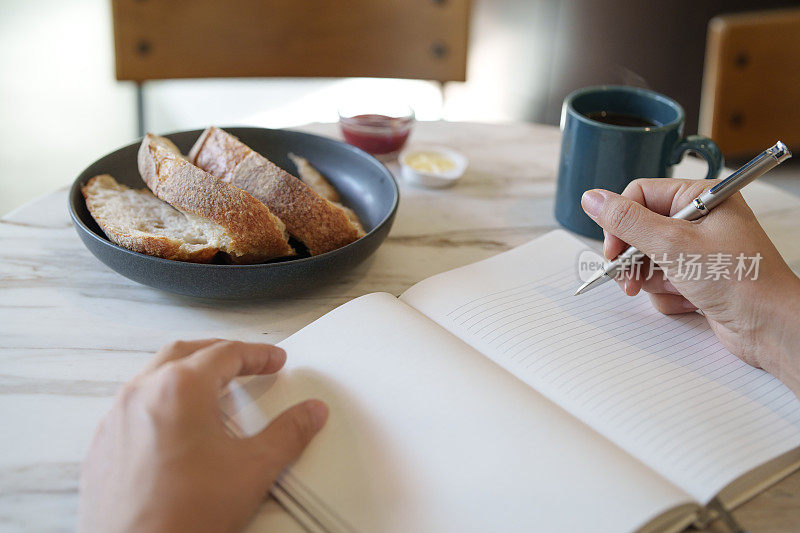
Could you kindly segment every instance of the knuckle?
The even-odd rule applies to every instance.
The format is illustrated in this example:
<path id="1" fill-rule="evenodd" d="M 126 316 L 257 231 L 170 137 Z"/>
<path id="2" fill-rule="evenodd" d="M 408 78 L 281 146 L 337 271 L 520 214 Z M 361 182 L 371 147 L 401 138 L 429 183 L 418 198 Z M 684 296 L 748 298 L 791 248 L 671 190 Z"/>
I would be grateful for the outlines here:
<path id="1" fill-rule="evenodd" d="M 624 234 L 636 226 L 638 216 L 638 212 L 634 207 L 633 202 L 624 201 L 622 202 L 616 202 L 609 211 L 606 219 L 610 230 Z"/>
<path id="2" fill-rule="evenodd" d="M 187 342 L 183 340 L 175 340 L 163 346 L 162 351 L 173 353 L 182 351 L 186 346 Z"/>
<path id="3" fill-rule="evenodd" d="M 700 194 L 714 186 L 720 183 L 723 179 L 703 179 L 699 180 L 685 180 L 688 182 L 691 189 L 691 193 L 696 196 Z"/>
<path id="4" fill-rule="evenodd" d="M 625 188 L 621 194 L 623 196 L 628 197 L 632 192 L 638 189 L 644 189 L 647 183 L 647 179 L 641 178 L 636 178 L 629 183 Z"/>
<path id="5" fill-rule="evenodd" d="M 127 407 L 131 405 L 135 400 L 137 396 L 138 388 L 136 383 L 137 382 L 133 381 L 121 387 L 117 395 L 117 403 L 123 407 Z"/>
<path id="6" fill-rule="evenodd" d="M 235 351 L 240 349 L 245 344 L 240 341 L 230 340 L 221 340 L 216 342 L 212 345 L 215 350 L 219 350 L 225 352 Z"/>
<path id="7" fill-rule="evenodd" d="M 186 365 L 178 364 L 170 364 L 163 368 L 158 384 L 158 392 L 157 396 L 159 400 L 164 400 L 184 397 L 195 389 L 200 377 L 198 371 L 193 368 Z"/>

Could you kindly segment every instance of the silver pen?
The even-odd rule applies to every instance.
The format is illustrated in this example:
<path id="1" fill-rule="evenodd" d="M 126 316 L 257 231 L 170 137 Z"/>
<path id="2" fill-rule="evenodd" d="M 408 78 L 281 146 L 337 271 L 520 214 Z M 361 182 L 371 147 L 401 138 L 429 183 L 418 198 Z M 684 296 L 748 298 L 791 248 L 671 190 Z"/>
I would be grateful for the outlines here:
<path id="1" fill-rule="evenodd" d="M 725 179 L 712 187 L 693 200 L 690 204 L 671 217 L 691 221 L 707 215 L 710 211 L 757 178 L 792 156 L 790 151 L 784 143 L 778 141 L 775 145 L 769 148 L 737 170 Z M 608 262 L 576 291 L 574 295 L 579 295 L 612 279 L 622 271 L 642 258 L 644 254 L 631 245 L 612 261 Z"/>

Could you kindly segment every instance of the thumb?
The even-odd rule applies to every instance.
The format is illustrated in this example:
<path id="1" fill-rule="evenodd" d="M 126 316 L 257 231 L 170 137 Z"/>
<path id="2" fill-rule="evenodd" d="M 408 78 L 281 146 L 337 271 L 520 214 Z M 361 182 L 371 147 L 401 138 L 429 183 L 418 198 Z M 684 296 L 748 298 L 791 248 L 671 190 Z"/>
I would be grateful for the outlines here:
<path id="1" fill-rule="evenodd" d="M 248 439 L 262 457 L 270 484 L 275 480 L 282 470 L 295 460 L 302 452 L 327 421 L 329 410 L 327 405 L 319 400 L 309 400 L 288 409 L 276 418 L 260 433 Z"/>
<path id="2" fill-rule="evenodd" d="M 641 204 L 613 192 L 601 189 L 592 189 L 584 193 L 581 199 L 581 203 L 585 212 L 608 233 L 635 247 L 644 253 L 650 256 L 656 253 L 669 253 L 672 244 L 676 244 L 677 237 L 684 229 L 681 225 L 690 223 L 661 215 L 650 210 Z"/>

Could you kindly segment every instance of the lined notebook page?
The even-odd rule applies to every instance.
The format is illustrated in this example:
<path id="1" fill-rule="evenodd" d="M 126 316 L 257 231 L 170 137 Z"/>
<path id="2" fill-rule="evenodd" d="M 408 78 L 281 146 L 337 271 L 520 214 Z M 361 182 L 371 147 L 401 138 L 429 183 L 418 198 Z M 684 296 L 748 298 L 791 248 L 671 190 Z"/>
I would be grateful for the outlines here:
<path id="1" fill-rule="evenodd" d="M 258 431 L 278 412 L 311 396 L 327 401 L 331 410 L 327 425 L 280 481 L 280 487 L 330 531 L 393 532 L 434 531 L 482 532 L 489 531 L 632 531 L 662 512 L 691 502 L 690 496 L 415 310 L 390 295 L 383 293 L 367 295 L 342 306 L 280 343 L 288 353 L 287 367 L 274 378 L 258 377 L 237 386 L 223 400 L 222 408 L 247 435 Z M 609 486 L 609 478 L 625 481 Z"/>
<path id="2" fill-rule="evenodd" d="M 547 396 L 704 503 L 740 474 L 800 445 L 800 404 L 790 390 L 775 378 L 740 361 L 719 344 L 704 318 L 696 313 L 667 317 L 654 310 L 645 294 L 632 298 L 625 296 L 616 284 L 610 282 L 581 296 L 572 296 L 579 283 L 576 266 L 579 255 L 586 246 L 564 231 L 555 231 L 526 245 L 487 260 L 430 278 L 409 289 L 401 298 Z"/>

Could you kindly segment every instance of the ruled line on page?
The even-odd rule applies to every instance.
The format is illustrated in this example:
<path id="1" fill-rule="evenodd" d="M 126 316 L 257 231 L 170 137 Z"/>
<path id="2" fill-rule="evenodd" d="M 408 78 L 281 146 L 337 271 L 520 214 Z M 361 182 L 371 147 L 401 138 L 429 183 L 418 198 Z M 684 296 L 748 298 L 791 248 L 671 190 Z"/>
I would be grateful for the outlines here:
<path id="1" fill-rule="evenodd" d="M 582 357 L 582 361 L 575 366 L 562 372 L 562 373 L 552 379 L 552 382 L 558 382 L 561 378 L 565 379 L 559 383 L 563 386 L 571 385 L 570 389 L 566 389 L 566 393 L 572 393 L 576 388 L 581 387 L 592 381 L 591 373 L 596 367 L 590 364 L 595 361 Z M 608 363 L 630 356 L 630 352 L 625 352 L 607 360 Z M 704 335 L 702 330 L 694 333 L 685 340 L 688 342 L 694 341 L 698 336 Z M 663 355 L 671 355 L 681 348 L 674 345 L 669 349 L 665 350 Z M 660 334 L 665 335 L 680 327 L 680 323 Z M 640 367 L 638 365 L 633 367 L 626 367 L 626 371 Z M 587 367 L 579 372 L 574 371 L 581 366 Z M 649 326 L 656 321 L 652 320 L 645 325 Z M 691 356 L 688 354 L 676 360 Z M 585 379 L 579 380 L 584 375 Z M 602 364 L 598 362 L 595 364 Z"/>
<path id="2" fill-rule="evenodd" d="M 538 339 L 538 332 L 543 330 L 548 331 L 553 329 L 547 327 L 555 324 L 564 330 L 572 330 L 574 325 L 581 324 L 581 320 L 556 316 L 549 320 L 532 313 L 511 322 L 508 328 L 489 338 L 488 334 L 481 338 L 488 338 L 488 341 L 503 349 L 503 353 L 517 353 L 520 347 L 532 339 Z M 608 324 L 625 318 L 617 316 L 608 316 L 600 319 L 600 324 Z M 558 311 L 554 307 L 553 311 Z M 497 333 L 498 329 L 493 332 Z"/>
<path id="3" fill-rule="evenodd" d="M 686 399 L 691 397 L 685 395 L 687 391 L 679 389 L 689 383 L 696 383 L 687 389 L 689 390 L 701 387 L 706 382 L 702 381 L 698 384 L 696 380 L 687 381 L 681 372 L 681 368 L 674 368 L 668 373 L 673 375 L 670 378 L 661 380 L 662 385 L 674 382 L 675 388 L 662 387 L 662 392 L 679 392 L 680 397 Z M 629 387 L 629 393 L 625 395 L 617 395 L 605 401 L 615 400 L 611 403 L 608 403 L 606 409 L 598 409 L 598 413 L 605 416 L 609 411 L 614 409 L 634 396 L 641 393 L 633 387 Z M 687 352 L 679 357 L 671 360 L 676 363 L 695 356 L 693 353 L 686 351 L 683 343 L 678 343 L 672 350 L 665 352 L 665 356 L 669 356 L 677 352 Z M 709 336 L 707 330 L 701 329 L 686 339 L 688 343 L 694 341 L 700 336 L 705 336 L 705 342 L 715 342 L 713 335 Z M 729 361 L 729 364 L 735 366 L 734 370 L 743 371 L 747 373 L 756 371 L 756 369 L 751 367 L 743 367 L 734 361 Z M 625 420 L 626 422 L 636 414 L 634 413 Z M 602 406 L 604 402 L 599 402 L 596 407 Z M 656 397 L 651 396 L 652 401 L 656 401 Z M 657 401 L 662 401 L 659 397 Z"/>
<path id="4" fill-rule="evenodd" d="M 556 272 L 537 280 L 528 281 L 516 286 L 478 297 L 468 301 L 460 305 L 446 314 L 457 320 L 459 315 L 452 316 L 456 311 L 461 310 L 465 307 L 473 303 L 505 293 L 515 291 L 527 286 L 538 286 L 551 280 L 563 280 L 563 273 L 559 272 Z M 465 310 L 462 314 L 469 312 L 469 310 Z"/>
<path id="5" fill-rule="evenodd" d="M 783 438 L 793 438 L 792 427 L 787 427 L 774 435 L 773 441 L 764 441 L 760 445 L 749 450 L 747 453 L 769 457 L 776 455 L 781 453 L 783 447 L 780 441 Z M 741 454 L 729 457 L 727 461 L 722 462 L 714 469 L 710 469 L 701 480 L 706 483 L 725 472 L 725 470 L 736 466 L 741 459 Z"/>
<path id="6" fill-rule="evenodd" d="M 621 336 L 613 341 L 608 341 L 603 345 L 594 345 L 593 348 L 604 347 L 612 348 L 631 340 L 649 335 L 655 320 L 651 317 L 645 317 L 631 321 L 629 316 L 615 317 L 611 316 L 594 322 L 592 326 L 603 328 L 612 328 L 620 324 L 626 323 L 630 326 L 625 332 L 625 337 Z M 537 337 L 530 338 L 537 343 L 538 352 L 558 348 L 560 353 L 559 357 L 549 358 L 533 370 L 542 371 L 552 364 L 575 354 L 579 354 L 579 358 L 584 360 L 585 347 L 584 342 L 594 335 L 591 331 L 583 333 L 582 335 L 569 337 L 569 342 L 562 344 L 563 338 L 561 334 L 563 330 L 552 334 L 546 338 L 556 337 L 560 341 L 539 345 Z M 644 309 L 648 304 L 640 303 L 638 309 Z M 567 351 L 566 347 L 579 345 Z M 522 348 L 526 349 L 529 347 L 530 343 Z"/>
<path id="7" fill-rule="evenodd" d="M 746 424 L 736 420 L 726 421 L 725 425 L 734 425 L 726 431 L 714 432 L 721 440 L 713 442 L 706 442 L 693 447 L 681 448 L 674 446 L 671 452 L 664 455 L 668 458 L 686 456 L 694 456 L 692 461 L 683 461 L 683 467 L 688 470 L 699 467 L 704 454 L 713 450 L 716 453 L 728 454 L 728 449 L 732 447 L 740 448 L 744 446 L 757 445 L 761 442 L 760 430 L 768 428 L 772 425 L 772 421 L 752 417 Z M 789 391 L 781 391 L 771 401 L 777 408 L 774 413 L 788 416 L 789 420 L 796 420 L 796 416 L 784 410 L 792 405 L 794 398 Z M 752 433 L 748 436 L 734 441 L 729 441 L 724 437 L 745 431 Z M 781 403 L 777 404 L 779 398 Z"/>
<path id="8" fill-rule="evenodd" d="M 541 318 L 540 313 L 530 313 L 523 318 L 527 319 L 511 328 L 518 331 L 518 332 L 499 343 L 497 347 L 505 347 L 504 354 L 512 350 L 519 347 L 522 343 L 532 338 L 538 338 L 533 332 L 555 323 L 559 324 L 562 329 L 567 330 L 571 329 L 570 325 L 583 322 L 583 320 L 576 318 L 565 318 L 556 316 L 549 320 Z M 595 325 L 606 325 L 625 320 L 627 316 L 607 316 L 599 318 Z M 599 301 L 594 305 L 587 306 L 586 311 L 594 310 L 598 310 L 604 306 L 603 302 Z M 510 330 L 491 338 L 492 342 L 497 341 L 505 336 Z M 522 336 L 524 338 L 510 345 L 508 343 Z M 562 311 L 569 311 L 569 309 L 559 309 Z M 638 304 L 643 308 L 645 303 Z"/>
<path id="9" fill-rule="evenodd" d="M 672 412 L 670 416 L 660 418 L 660 425 L 645 431 L 637 431 L 637 434 L 644 444 L 651 444 L 661 436 L 659 429 L 674 429 L 666 423 L 680 418 L 683 414 L 680 408 L 684 402 L 698 401 L 702 400 L 705 394 L 704 387 L 705 382 L 694 380 L 689 382 L 694 384 L 693 388 L 697 391 L 693 394 L 686 394 L 684 390 L 673 401 L 662 399 L 663 395 L 653 399 L 644 405 L 633 415 L 616 422 L 622 427 L 626 427 L 631 430 L 635 430 L 647 420 L 647 407 L 654 402 L 659 402 L 662 407 L 661 414 Z M 695 420 L 705 430 L 713 429 L 717 426 L 704 424 L 718 418 L 720 414 L 735 411 L 741 406 L 735 405 L 722 412 L 717 411 L 705 417 L 701 417 Z M 746 386 L 751 383 L 762 382 L 755 390 L 767 385 L 778 385 L 772 380 L 762 380 L 762 374 L 752 368 L 752 374 L 749 379 L 742 382 L 739 386 Z M 718 397 L 713 400 L 706 402 L 706 406 L 717 406 L 717 403 L 730 405 L 724 397 Z M 654 429 L 656 434 L 645 441 L 641 439 Z M 638 420 L 632 427 L 626 425 L 633 420 Z M 724 417 L 722 421 L 728 421 Z"/>
<path id="10" fill-rule="evenodd" d="M 735 381 L 743 377 L 750 377 L 750 381 L 757 379 L 759 376 L 755 368 L 745 369 L 731 361 L 722 368 L 730 366 L 732 368 L 720 376 L 715 377 L 715 381 L 725 384 Z M 693 385 L 687 389 L 682 390 L 680 393 L 684 400 L 689 400 L 699 395 L 687 395 L 688 390 L 695 390 L 704 386 L 704 382 L 697 383 L 693 381 Z M 635 429 L 647 422 L 647 418 L 641 416 L 630 429 Z M 663 422 L 681 416 L 682 412 L 676 409 L 667 419 L 662 419 Z M 661 434 L 655 433 L 646 440 L 641 441 L 643 445 L 648 445 Z M 730 380 L 723 382 L 721 378 L 737 372 L 741 374 Z M 651 426 L 648 430 L 639 433 L 640 437 L 644 437 L 647 434 L 657 428 L 657 426 Z M 613 409 L 617 404 L 613 404 L 606 409 Z M 670 410 L 669 408 L 662 411 L 666 412 Z M 673 406 L 679 405 L 676 401 Z"/>
<path id="11" fill-rule="evenodd" d="M 621 376 L 625 376 L 626 381 L 630 381 L 645 377 L 657 379 L 662 383 L 665 376 L 674 370 L 679 372 L 680 368 L 674 368 L 673 363 L 683 361 L 689 364 L 698 363 L 697 367 L 691 367 L 695 370 L 705 369 L 721 359 L 712 357 L 717 353 L 724 352 L 724 349 L 713 352 L 705 353 L 699 360 L 694 353 L 685 353 L 686 344 L 693 341 L 697 341 L 697 337 L 706 337 L 701 339 L 702 345 L 695 342 L 693 350 L 700 346 L 704 348 L 710 348 L 715 342 L 708 337 L 706 332 L 697 332 L 691 337 L 681 342 L 680 346 L 663 355 L 669 355 L 673 353 L 684 353 L 681 357 L 673 360 L 667 360 L 660 364 L 658 360 L 648 359 L 641 363 L 641 359 L 637 359 L 638 364 L 633 366 L 626 365 L 617 372 L 612 372 L 613 368 L 604 372 L 610 375 L 604 379 L 595 379 L 580 392 L 583 405 L 597 405 L 598 401 L 614 398 L 614 388 L 626 388 L 623 382 L 609 388 L 601 387 L 601 385 Z M 652 343 L 641 347 L 647 349 L 661 349 L 665 343 L 675 343 L 674 338 L 667 337 L 660 342 Z M 675 332 L 681 329 L 680 324 L 665 331 L 666 334 Z M 640 372 L 630 375 L 626 375 L 631 371 L 639 368 Z"/>
<path id="12" fill-rule="evenodd" d="M 627 444 L 625 449 L 637 449 L 651 462 L 655 462 L 688 482 L 710 487 L 735 474 L 737 465 L 758 460 L 756 456 L 781 447 L 774 443 L 775 434 L 800 441 L 800 403 L 777 379 L 740 361 L 721 346 L 703 317 L 697 314 L 665 316 L 655 311 L 645 298 L 629 299 L 611 282 L 578 299 L 571 294 L 575 276 L 563 269 L 539 279 L 473 298 L 451 309 L 446 315 L 459 334 L 478 343 L 486 354 L 492 353 L 558 402 Z M 718 455 L 723 445 L 728 454 Z"/>
<path id="13" fill-rule="evenodd" d="M 531 300 L 538 300 L 539 294 L 535 287 L 527 288 L 513 295 L 521 297 L 504 302 L 500 302 L 494 305 L 487 307 L 483 307 L 480 312 L 469 316 L 458 324 L 472 330 L 481 324 L 480 329 L 474 330 L 477 333 L 495 323 L 515 314 L 514 312 L 505 315 L 501 314 L 521 307 L 523 313 L 538 306 L 531 306 Z M 550 302 L 543 302 L 539 305 L 544 306 L 550 304 Z M 478 319 L 470 324 L 466 323 L 474 319 Z M 488 313 L 494 309 L 499 309 L 499 311 Z"/>
<path id="14" fill-rule="evenodd" d="M 641 424 L 650 415 L 652 404 L 659 404 L 659 425 L 663 424 L 664 414 L 674 409 L 675 411 L 671 418 L 678 418 L 684 415 L 682 408 L 687 402 L 700 402 L 705 400 L 705 407 L 713 405 L 706 397 L 707 382 L 699 378 L 686 380 L 684 376 L 677 376 L 685 383 L 695 383 L 696 393 L 689 395 L 679 390 L 673 391 L 673 398 L 667 398 L 668 394 L 662 394 L 651 396 L 647 401 L 642 403 L 626 417 L 617 419 L 615 423 L 621 427 L 631 431 L 637 429 L 638 423 L 628 427 L 628 422 L 638 419 Z M 740 390 L 745 390 L 750 383 L 766 381 L 770 383 L 777 383 L 771 376 L 765 377 L 763 373 L 753 368 L 753 375 L 751 379 L 743 382 L 736 387 Z M 647 432 L 639 430 L 637 434 L 637 439 L 641 439 Z M 713 418 L 726 413 L 714 412 L 708 418 Z M 695 422 L 704 423 L 705 419 L 695 419 Z M 731 361 L 731 365 L 738 365 L 736 361 Z M 731 401 L 726 397 L 721 398 L 726 401 Z M 742 401 L 746 401 L 743 397 L 739 396 Z M 727 383 L 720 383 L 724 386 Z M 749 398 L 753 400 L 758 398 Z M 610 420 L 614 420 L 613 416 Z M 649 444 L 652 440 L 646 443 Z"/>
<path id="15" fill-rule="evenodd" d="M 471 309 L 463 310 L 463 308 L 473 303 L 498 295 L 518 290 L 523 287 L 528 286 L 533 286 L 538 283 L 535 281 L 530 281 L 523 284 L 479 297 L 465 303 L 450 311 L 447 315 L 456 320 L 461 316 L 470 312 Z M 462 310 L 462 313 L 455 315 L 454 314 L 457 310 Z"/>
<path id="16" fill-rule="evenodd" d="M 712 432 L 720 437 L 724 437 L 742 430 L 751 425 L 756 428 L 769 423 L 768 420 L 747 416 L 756 413 L 755 405 L 751 405 L 750 409 L 744 407 L 736 413 L 736 418 L 724 419 L 719 423 L 713 424 L 720 416 L 706 420 L 710 424 L 698 423 L 702 424 L 694 427 L 695 431 L 688 431 L 687 438 L 699 437 L 705 432 Z M 794 397 L 791 392 L 777 386 L 771 386 L 763 393 L 762 398 L 768 397 L 774 413 L 780 413 L 784 407 L 793 403 Z M 701 450 L 700 446 L 693 448 L 681 448 L 674 445 L 663 451 L 665 457 L 670 457 L 675 454 L 688 453 Z M 790 419 L 796 419 L 795 415 L 786 412 Z M 723 440 L 721 444 L 717 442 L 717 446 L 723 446 L 727 441 Z M 686 467 L 693 467 L 694 463 L 687 463 Z M 664 441 L 662 448 L 668 444 Z M 728 430 L 721 430 L 727 426 Z M 744 418 L 748 422 L 742 422 Z M 765 385 L 774 385 L 770 383 Z"/>
<path id="17" fill-rule="evenodd" d="M 566 310 L 582 305 L 588 309 L 602 304 L 602 299 L 595 295 L 595 297 L 581 302 L 576 301 L 561 307 Z M 524 310 L 512 314 L 518 314 L 521 312 L 527 312 L 529 317 L 531 311 L 538 308 L 540 312 L 554 309 L 558 306 L 553 302 L 545 300 L 539 305 L 525 305 Z M 528 317 L 519 317 L 512 321 L 504 320 L 507 316 L 500 316 L 489 324 L 501 323 L 503 327 L 507 327 L 519 320 L 523 320 Z M 536 301 L 541 301 L 541 293 L 536 291 L 526 298 Z M 568 287 L 570 284 L 564 283 L 553 288 L 562 289 Z M 480 310 L 473 315 L 478 316 L 483 312 Z M 490 334 L 496 332 L 496 329 L 488 333 Z M 484 337 L 488 336 L 487 333 Z"/>

